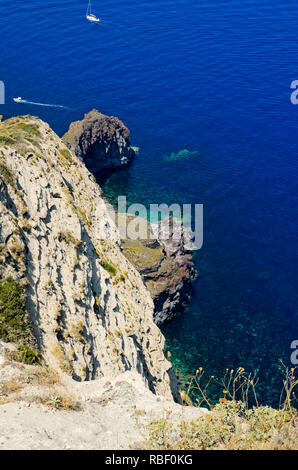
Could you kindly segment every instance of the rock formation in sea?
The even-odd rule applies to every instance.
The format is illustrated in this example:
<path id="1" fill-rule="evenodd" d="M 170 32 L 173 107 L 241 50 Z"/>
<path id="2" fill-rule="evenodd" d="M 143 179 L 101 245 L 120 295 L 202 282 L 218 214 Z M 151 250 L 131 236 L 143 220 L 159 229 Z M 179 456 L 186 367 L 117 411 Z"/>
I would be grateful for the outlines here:
<path id="1" fill-rule="evenodd" d="M 123 253 L 119 233 L 110 217 L 100 188 L 78 154 L 74 154 L 45 122 L 30 116 L 22 116 L 0 122 L 0 339 L 15 344 L 17 354 L 28 362 L 39 361 L 39 351 L 46 364 L 79 381 L 86 381 L 117 376 L 129 371 L 149 389 L 155 393 L 171 399 L 173 394 L 177 396 L 176 380 L 171 371 L 171 364 L 165 357 L 165 339 L 153 321 L 154 305 L 150 294 L 144 285 L 141 276 Z M 121 155 L 121 147 L 128 160 L 129 151 L 129 135 L 119 123 L 118 143 L 106 144 L 111 152 L 109 158 L 117 160 L 116 155 Z M 152 281 L 162 283 L 162 270 L 167 271 L 170 260 L 166 262 L 162 249 L 159 249 L 160 280 Z M 90 121 L 93 112 L 86 121 L 88 129 L 95 129 Z M 95 155 L 101 156 L 100 146 L 94 147 Z M 144 273 L 150 278 L 150 266 Z M 91 157 L 93 146 L 89 144 Z M 116 121 L 114 126 L 111 135 L 115 132 Z"/>
<path id="2" fill-rule="evenodd" d="M 191 294 L 192 286 L 191 282 L 195 275 L 194 265 L 192 257 L 192 244 L 189 232 L 181 230 L 181 223 L 172 218 L 166 218 L 157 224 L 151 225 L 147 222 L 147 239 L 137 240 L 126 239 L 122 241 L 123 253 L 140 273 L 146 286 L 149 291 L 154 302 L 154 321 L 159 326 L 172 319 L 183 310 Z M 182 235 L 176 237 L 175 234 Z M 130 220 L 134 218 L 131 216 Z"/>
<path id="3" fill-rule="evenodd" d="M 84 119 L 71 124 L 68 131 L 62 138 L 65 143 L 72 152 L 78 157 L 82 159 L 90 170 L 95 172 L 103 170 L 125 166 L 130 163 L 135 156 L 135 151 L 130 144 L 130 132 L 123 122 L 116 117 L 107 116 L 94 109 L 85 115 Z"/>
<path id="4" fill-rule="evenodd" d="M 154 318 L 156 324 L 160 325 L 175 317 L 177 313 L 182 311 L 190 296 L 191 290 L 191 280 L 194 276 L 194 266 L 192 260 L 191 249 L 187 249 L 185 239 L 179 239 L 178 242 L 173 242 L 173 226 L 179 222 L 172 222 L 168 238 L 166 237 L 157 238 L 152 242 L 147 240 L 132 242 L 128 240 L 123 240 L 124 253 L 140 273 L 146 286 L 151 294 L 155 305 Z M 62 138 L 68 147 L 94 171 L 114 168 L 128 164 L 134 156 L 134 151 L 130 145 L 130 132 L 124 124 L 117 118 L 103 115 L 96 110 L 93 110 L 87 114 L 83 120 L 71 124 L 69 130 Z M 167 220 L 162 225 L 166 226 Z M 161 223 L 161 233 L 163 228 Z"/>

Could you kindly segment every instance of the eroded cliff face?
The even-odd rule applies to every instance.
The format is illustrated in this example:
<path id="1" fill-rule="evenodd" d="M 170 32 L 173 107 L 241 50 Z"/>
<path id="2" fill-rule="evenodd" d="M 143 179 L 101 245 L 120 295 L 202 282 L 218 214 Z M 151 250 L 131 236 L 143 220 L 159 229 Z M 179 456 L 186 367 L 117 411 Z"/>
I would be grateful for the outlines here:
<path id="1" fill-rule="evenodd" d="M 115 376 L 128 370 L 136 373 L 153 392 L 168 397 L 172 396 L 171 387 L 176 394 L 176 384 L 170 372 L 171 365 L 164 356 L 164 339 L 160 331 L 153 321 L 153 302 L 138 272 L 121 252 L 119 234 L 109 215 L 100 189 L 80 158 L 73 154 L 47 124 L 36 118 L 27 116 L 0 121 L 0 278 L 5 279 L 11 276 L 25 287 L 29 320 L 33 324 L 36 341 L 46 363 L 79 380 L 88 380 L 104 377 Z"/>
<path id="2" fill-rule="evenodd" d="M 191 250 L 187 248 L 184 238 L 175 241 L 173 235 L 176 225 L 182 226 L 177 222 L 172 221 L 168 237 L 158 237 L 158 231 L 162 236 L 166 229 L 167 219 L 156 228 L 156 240 L 122 240 L 124 254 L 140 273 L 145 284 L 154 302 L 154 321 L 159 326 L 172 319 L 183 310 L 191 294 L 191 281 L 194 276 L 194 267 Z M 130 131 L 118 118 L 106 116 L 95 110 L 91 110 L 83 120 L 71 124 L 69 130 L 62 138 L 67 146 L 94 171 L 110 169 L 126 165 L 131 161 L 135 154 L 130 145 Z"/>
<path id="3" fill-rule="evenodd" d="M 125 166 L 134 158 L 135 152 L 130 143 L 130 132 L 120 119 L 113 117 L 107 116 L 94 109 L 84 116 L 83 120 L 72 123 L 68 131 L 62 138 L 65 143 L 72 152 L 78 157 L 84 160 L 89 169 L 93 172 Z"/>

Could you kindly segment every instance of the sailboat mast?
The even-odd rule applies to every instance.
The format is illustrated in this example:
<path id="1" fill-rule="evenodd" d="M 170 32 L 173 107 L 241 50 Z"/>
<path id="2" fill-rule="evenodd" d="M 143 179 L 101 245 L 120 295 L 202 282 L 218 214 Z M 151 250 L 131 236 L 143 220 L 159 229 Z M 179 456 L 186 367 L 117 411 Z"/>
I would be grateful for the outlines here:
<path id="1" fill-rule="evenodd" d="M 86 15 L 88 21 L 95 23 L 99 23 L 100 21 L 100 19 L 98 18 L 93 14 L 92 13 L 91 0 L 89 0 L 87 11 L 87 17 Z"/>

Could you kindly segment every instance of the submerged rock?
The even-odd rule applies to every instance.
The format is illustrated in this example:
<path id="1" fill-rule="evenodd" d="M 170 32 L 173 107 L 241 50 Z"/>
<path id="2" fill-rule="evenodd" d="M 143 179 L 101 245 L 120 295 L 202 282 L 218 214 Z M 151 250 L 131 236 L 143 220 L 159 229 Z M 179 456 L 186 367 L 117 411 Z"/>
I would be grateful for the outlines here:
<path id="1" fill-rule="evenodd" d="M 194 157 L 200 156 L 198 151 L 193 151 L 186 149 L 184 149 L 176 152 L 173 152 L 169 155 L 165 155 L 164 158 L 164 160 L 168 162 L 172 161 L 181 160 L 188 160 Z"/>
<path id="2" fill-rule="evenodd" d="M 130 163 L 136 154 L 136 150 L 130 146 L 130 132 L 123 122 L 116 117 L 107 116 L 94 109 L 85 115 L 84 119 L 71 124 L 68 131 L 62 138 L 65 143 L 72 152 L 78 157 L 83 159 L 89 169 L 95 172 L 124 166 Z"/>

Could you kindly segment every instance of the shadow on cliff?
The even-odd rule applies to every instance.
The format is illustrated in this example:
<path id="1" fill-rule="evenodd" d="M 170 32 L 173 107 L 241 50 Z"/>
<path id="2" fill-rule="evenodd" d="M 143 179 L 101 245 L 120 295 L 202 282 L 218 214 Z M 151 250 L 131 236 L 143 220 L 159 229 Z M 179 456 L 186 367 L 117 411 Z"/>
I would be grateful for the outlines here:
<path id="1" fill-rule="evenodd" d="M 117 174 L 121 175 L 121 185 L 123 185 L 123 187 L 126 187 L 129 180 L 129 171 L 133 164 L 134 164 L 134 160 L 130 162 L 124 167 L 121 167 L 108 169 L 104 169 L 96 172 L 92 171 L 92 168 L 88 168 L 94 175 L 99 186 L 103 188 L 103 187 L 109 179 L 113 174 Z M 114 196 L 117 197 L 121 194 L 120 193 Z M 104 194 L 105 197 L 109 198 L 109 196 Z"/>

